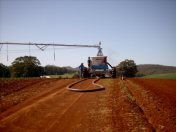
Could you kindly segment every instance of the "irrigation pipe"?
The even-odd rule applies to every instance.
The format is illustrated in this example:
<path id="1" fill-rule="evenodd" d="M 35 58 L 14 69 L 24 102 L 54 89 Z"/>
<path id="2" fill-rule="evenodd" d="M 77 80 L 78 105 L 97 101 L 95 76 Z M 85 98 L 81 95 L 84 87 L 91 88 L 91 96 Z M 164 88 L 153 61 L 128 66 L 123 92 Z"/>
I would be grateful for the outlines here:
<path id="1" fill-rule="evenodd" d="M 71 91 L 80 92 L 91 92 L 96 91 L 105 90 L 105 89 L 102 85 L 96 84 L 95 84 L 99 79 L 99 78 L 95 80 L 92 82 L 93 85 L 98 86 L 101 88 L 91 89 L 85 89 L 87 90 L 81 89 L 76 89 L 70 88 L 73 86 L 79 83 L 80 82 L 87 80 L 88 79 L 83 79 L 73 83 L 68 86 L 67 87 L 66 89 Z"/>

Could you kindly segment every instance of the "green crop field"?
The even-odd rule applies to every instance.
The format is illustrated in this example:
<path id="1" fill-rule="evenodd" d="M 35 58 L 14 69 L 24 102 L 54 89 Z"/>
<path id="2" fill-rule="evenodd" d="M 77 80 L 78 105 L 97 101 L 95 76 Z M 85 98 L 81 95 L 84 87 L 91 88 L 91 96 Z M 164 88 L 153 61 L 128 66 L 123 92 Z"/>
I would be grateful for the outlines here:
<path id="1" fill-rule="evenodd" d="M 142 78 L 153 78 L 166 79 L 176 79 L 176 73 L 169 73 L 167 74 L 159 74 L 149 75 L 141 77 Z"/>
<path id="2" fill-rule="evenodd" d="M 47 75 L 45 76 L 50 76 L 50 78 L 61 78 L 59 77 L 64 78 L 72 78 L 74 74 L 67 74 L 63 75 Z"/>

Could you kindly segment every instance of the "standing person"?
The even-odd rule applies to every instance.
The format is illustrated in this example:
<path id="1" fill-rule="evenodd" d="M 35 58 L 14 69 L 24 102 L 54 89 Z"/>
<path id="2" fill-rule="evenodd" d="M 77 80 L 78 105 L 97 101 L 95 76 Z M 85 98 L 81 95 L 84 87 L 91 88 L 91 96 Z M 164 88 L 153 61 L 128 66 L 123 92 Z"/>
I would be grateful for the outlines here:
<path id="1" fill-rule="evenodd" d="M 80 78 L 82 78 L 82 77 L 84 66 L 82 62 L 80 66 L 79 65 L 80 73 Z"/>
<path id="2" fill-rule="evenodd" d="M 89 56 L 88 58 L 88 66 L 89 70 L 91 66 L 91 61 Z"/>

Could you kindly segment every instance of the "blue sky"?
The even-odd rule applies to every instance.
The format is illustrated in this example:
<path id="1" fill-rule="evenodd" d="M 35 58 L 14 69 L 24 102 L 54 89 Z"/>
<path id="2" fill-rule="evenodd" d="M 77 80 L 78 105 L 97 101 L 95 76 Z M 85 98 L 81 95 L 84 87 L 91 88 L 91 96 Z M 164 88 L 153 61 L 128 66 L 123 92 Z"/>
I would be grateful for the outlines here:
<path id="1" fill-rule="evenodd" d="M 122 61 L 126 59 L 134 60 L 136 64 L 158 64 L 172 66 L 176 66 L 176 0 L 94 0 L 38 0 L 0 0 L 0 42 L 15 42 L 24 43 L 28 42 L 35 43 L 73 44 L 94 45 L 101 41 L 104 55 L 108 57 L 108 62 L 114 66 L 118 65 Z M 8 45 L 8 61 L 7 58 L 7 45 L 3 45 L 0 54 L 0 64 L 9 65 L 18 57 L 27 55 L 36 56 L 39 60 L 42 66 L 49 64 L 59 66 L 67 66 L 78 67 L 82 61 L 87 67 L 87 58 L 90 56 L 96 56 L 98 50 L 97 48 L 55 47 L 55 62 L 54 59 L 54 52 L 53 47 L 48 47 L 45 51 L 41 51 L 35 46 L 30 46 L 31 51 L 29 54 L 29 46 L 20 46 Z"/>

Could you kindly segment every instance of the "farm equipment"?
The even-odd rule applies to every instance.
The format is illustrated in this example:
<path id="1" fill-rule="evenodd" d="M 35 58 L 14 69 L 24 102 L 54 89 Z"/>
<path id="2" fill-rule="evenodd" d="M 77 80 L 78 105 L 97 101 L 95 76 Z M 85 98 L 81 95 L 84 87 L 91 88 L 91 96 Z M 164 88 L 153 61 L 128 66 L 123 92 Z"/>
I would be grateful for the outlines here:
<path id="1" fill-rule="evenodd" d="M 99 49 L 97 56 L 95 56 L 91 57 L 90 64 L 88 68 L 86 67 L 84 67 L 83 73 L 83 77 L 86 78 L 97 76 L 102 77 L 109 77 L 116 78 L 116 67 L 112 67 L 107 61 L 107 56 L 103 56 L 102 49 L 100 46 L 101 44 L 101 42 L 99 42 L 99 45 L 78 45 L 62 44 L 52 44 L 36 43 L 20 43 L 4 42 L 0 42 L 0 52 L 2 48 L 3 43 L 4 44 L 11 45 L 29 45 L 29 48 L 30 46 L 30 45 L 34 45 L 40 49 L 40 50 L 44 51 L 48 46 L 52 46 L 54 49 L 54 61 L 55 59 L 55 46 L 64 46 L 81 47 L 85 47 L 92 48 L 90 47 L 97 48 Z M 108 67 L 109 65 L 111 68 L 110 70 Z M 30 53 L 30 48 L 29 49 L 29 55 Z M 8 59 L 8 54 L 7 55 L 7 61 Z M 6 52 L 8 53 L 8 51 Z"/>
<path id="2" fill-rule="evenodd" d="M 98 76 L 103 78 L 108 77 L 116 78 L 116 68 L 111 66 L 107 61 L 107 56 L 103 56 L 102 50 L 103 49 L 99 47 L 99 50 L 97 56 L 95 56 L 91 57 L 91 60 L 88 60 L 89 65 L 87 69 L 87 67 L 84 67 L 83 72 L 83 76 L 84 78 L 88 78 Z M 108 64 L 111 68 L 111 71 L 108 67 Z"/>

